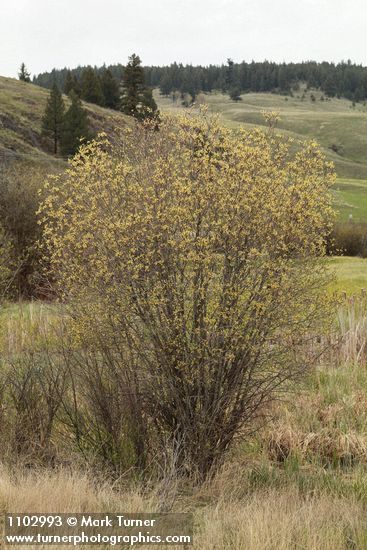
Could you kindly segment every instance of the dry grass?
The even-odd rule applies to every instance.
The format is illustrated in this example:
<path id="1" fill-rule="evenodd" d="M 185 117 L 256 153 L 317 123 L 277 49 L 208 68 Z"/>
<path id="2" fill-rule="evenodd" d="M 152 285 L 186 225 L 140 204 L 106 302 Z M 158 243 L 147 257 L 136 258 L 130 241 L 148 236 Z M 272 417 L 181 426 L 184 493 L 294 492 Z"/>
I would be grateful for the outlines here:
<path id="1" fill-rule="evenodd" d="M 55 329 L 58 323 L 57 307 L 41 302 L 21 302 L 14 304 L 7 304 L 0 309 L 0 343 L 1 353 L 6 356 L 12 355 L 16 355 L 31 348 L 33 349 L 40 343 L 55 337 Z"/>
<path id="2" fill-rule="evenodd" d="M 61 470 L 57 471 L 47 470 L 28 472 L 17 468 L 11 473 L 4 469 L 0 473 L 0 509 L 2 514 L 9 513 L 82 513 L 87 512 L 91 513 L 124 512 L 128 513 L 153 512 L 157 510 L 157 505 L 154 494 L 146 495 L 140 490 L 132 488 L 124 491 L 117 491 L 114 483 L 106 481 L 96 481 L 96 476 L 79 470 L 71 471 Z M 27 548 L 47 548 L 43 545 L 27 546 Z M 55 549 L 63 549 L 66 545 L 53 545 Z M 26 546 L 12 546 L 23 550 Z"/>
<path id="3" fill-rule="evenodd" d="M 219 502 L 216 506 L 203 509 L 198 515 L 199 531 L 195 541 L 195 547 L 201 550 L 241 549 L 252 550 L 286 550 L 302 548 L 304 550 L 335 550 L 349 548 L 365 548 L 367 542 L 363 508 L 357 504 L 323 495 L 304 499 L 295 488 L 289 488 L 282 491 L 274 490 L 256 493 L 243 502 Z"/>
<path id="4" fill-rule="evenodd" d="M 335 367 L 320 366 L 310 378 L 302 392 L 293 400 L 281 403 L 274 407 L 274 418 L 259 435 L 260 445 L 270 460 L 280 464 L 292 457 L 296 457 L 300 464 L 317 464 L 323 466 L 343 467 L 357 464 L 367 466 L 367 372 L 365 366 L 344 364 Z"/>
<path id="5" fill-rule="evenodd" d="M 155 511 L 157 505 L 154 501 L 154 494 L 148 497 L 144 496 L 143 492 L 137 489 L 122 492 L 115 489 L 115 483 L 96 481 L 96 476 L 79 470 L 72 471 L 60 470 L 42 470 L 30 472 L 19 469 L 11 473 L 4 468 L 0 473 L 0 508 L 2 512 L 27 513 L 31 511 L 35 513 L 92 512 L 93 513 L 124 510 L 131 513 L 144 511 L 148 512 Z"/>
<path id="6" fill-rule="evenodd" d="M 231 498 L 225 483 L 225 478 L 221 477 L 220 483 L 224 496 L 216 502 L 197 507 L 200 492 L 191 496 L 191 506 L 195 508 L 195 531 L 194 548 L 199 550 L 287 550 L 299 548 L 313 550 L 335 550 L 349 548 L 367 548 L 367 528 L 363 506 L 358 502 L 335 497 L 325 494 L 304 497 L 296 487 L 289 487 L 279 490 L 260 490 L 243 499 Z M 8 512 L 143 512 L 156 511 L 159 503 L 154 492 L 147 494 L 138 489 L 128 491 L 118 490 L 109 483 L 99 485 L 87 474 L 79 472 L 70 473 L 63 471 L 19 474 L 14 476 L 3 470 L 0 474 L 0 506 L 3 513 Z M 210 497 L 210 486 L 206 495 Z"/>
<path id="7" fill-rule="evenodd" d="M 342 364 L 365 364 L 367 359 L 367 295 L 365 290 L 359 294 L 344 298 L 344 302 L 339 309 L 337 318 L 338 324 L 338 331 L 342 339 L 342 345 L 339 351 L 339 359 Z"/>
<path id="8" fill-rule="evenodd" d="M 342 433 L 337 429 L 332 430 L 326 428 L 316 432 L 305 432 L 289 427 L 278 426 L 276 430 L 270 432 L 268 440 L 268 451 L 270 459 L 277 462 L 282 463 L 293 454 L 304 459 L 316 457 L 322 463 L 326 465 L 332 463 L 344 465 L 345 464 L 350 464 L 356 461 L 367 463 L 367 435 L 350 432 L 346 434 Z"/>

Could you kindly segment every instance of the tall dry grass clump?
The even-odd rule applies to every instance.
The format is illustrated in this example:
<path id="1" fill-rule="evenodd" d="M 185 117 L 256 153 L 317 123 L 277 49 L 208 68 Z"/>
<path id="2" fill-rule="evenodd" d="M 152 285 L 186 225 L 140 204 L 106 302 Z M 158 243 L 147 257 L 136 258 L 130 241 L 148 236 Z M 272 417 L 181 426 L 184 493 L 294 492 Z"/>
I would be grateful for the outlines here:
<path id="1" fill-rule="evenodd" d="M 194 545 L 202 550 L 242 549 L 251 550 L 288 550 L 292 548 L 301 548 L 307 550 L 343 550 L 347 548 L 364 548 L 367 542 L 367 531 L 364 525 L 363 508 L 356 503 L 324 495 L 320 495 L 303 498 L 295 488 L 276 490 L 261 491 L 240 502 L 220 502 L 215 506 L 199 511 L 199 530 Z"/>
<path id="2" fill-rule="evenodd" d="M 342 302 L 338 310 L 337 319 L 337 329 L 340 336 L 341 342 L 339 354 L 339 358 L 342 364 L 358 364 L 362 365 L 366 363 L 367 355 L 367 295 L 365 290 L 358 294 L 348 297 L 343 294 Z"/>

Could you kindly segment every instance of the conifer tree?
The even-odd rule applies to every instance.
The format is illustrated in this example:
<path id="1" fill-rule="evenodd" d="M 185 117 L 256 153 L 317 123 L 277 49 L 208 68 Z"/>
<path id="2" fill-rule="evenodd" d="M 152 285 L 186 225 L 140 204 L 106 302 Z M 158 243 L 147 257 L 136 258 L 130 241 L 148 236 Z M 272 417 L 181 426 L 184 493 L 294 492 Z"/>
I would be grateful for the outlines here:
<path id="1" fill-rule="evenodd" d="M 183 79 L 182 84 L 182 92 L 191 95 L 191 101 L 194 102 L 197 94 L 200 89 L 200 85 L 196 74 L 192 65 L 184 67 Z"/>
<path id="2" fill-rule="evenodd" d="M 165 96 L 168 97 L 169 95 L 173 90 L 172 79 L 171 79 L 168 71 L 165 71 L 161 79 L 159 89 L 160 87 L 160 94 Z"/>
<path id="3" fill-rule="evenodd" d="M 156 118 L 159 123 L 159 115 L 158 108 L 153 96 L 153 90 L 148 87 L 144 89 L 142 99 L 140 112 L 138 118 L 142 119 L 149 118 Z"/>
<path id="4" fill-rule="evenodd" d="M 234 67 L 234 63 L 232 59 L 228 58 L 227 61 L 226 74 L 225 78 L 226 90 L 227 91 L 233 88 L 234 88 L 235 84 Z"/>
<path id="5" fill-rule="evenodd" d="M 361 86 L 357 88 L 354 95 L 354 102 L 360 102 L 363 98 L 364 97 L 364 93 L 363 86 L 362 88 Z"/>
<path id="6" fill-rule="evenodd" d="M 129 61 L 124 71 L 123 78 L 123 91 L 121 103 L 121 110 L 126 114 L 139 118 L 140 114 L 140 107 L 145 87 L 144 86 L 144 71 L 141 65 L 141 61 L 139 55 L 134 54 L 129 57 Z"/>
<path id="7" fill-rule="evenodd" d="M 70 95 L 70 92 L 73 91 L 79 96 L 80 96 L 80 87 L 77 79 L 75 75 L 69 70 L 68 69 L 66 76 L 66 78 L 64 88 L 64 92 L 66 95 Z"/>
<path id="8" fill-rule="evenodd" d="M 239 86 L 235 86 L 228 90 L 229 95 L 232 100 L 237 102 L 242 100 L 241 95 L 241 91 Z"/>
<path id="9" fill-rule="evenodd" d="M 80 99 L 74 91 L 70 91 L 71 105 L 65 114 L 62 129 L 61 141 L 60 142 L 62 155 L 71 156 L 76 153 L 81 143 L 81 139 L 91 139 L 87 114 L 83 107 Z"/>
<path id="10" fill-rule="evenodd" d="M 121 104 L 121 110 L 125 113 L 134 117 L 140 120 L 147 118 L 157 117 L 158 113 L 157 106 L 152 93 L 152 89 L 146 86 L 145 85 L 144 69 L 141 65 L 141 60 L 135 53 L 129 57 L 129 61 L 124 71 Z"/>
<path id="11" fill-rule="evenodd" d="M 65 109 L 63 98 L 55 82 L 48 98 L 42 122 L 42 133 L 44 136 L 52 138 L 54 146 L 54 154 L 56 155 L 58 151 L 58 144 L 61 137 L 64 113 Z"/>
<path id="12" fill-rule="evenodd" d="M 119 83 L 114 77 L 110 69 L 105 69 L 102 75 L 101 80 L 101 85 L 102 91 L 104 98 L 104 105 L 109 108 L 114 109 L 118 109 L 120 104 L 120 94 Z"/>
<path id="13" fill-rule="evenodd" d="M 25 64 L 23 62 L 20 67 L 19 73 L 18 74 L 19 80 L 29 83 L 30 81 L 30 74 L 27 69 Z"/>
<path id="14" fill-rule="evenodd" d="M 323 89 L 328 97 L 334 97 L 337 93 L 337 83 L 335 79 L 331 73 L 326 79 L 324 85 L 323 84 Z"/>
<path id="15" fill-rule="evenodd" d="M 92 103 L 99 105 L 104 105 L 104 99 L 102 91 L 100 79 L 91 66 L 85 68 L 82 74 L 81 79 L 81 98 L 86 101 Z"/>

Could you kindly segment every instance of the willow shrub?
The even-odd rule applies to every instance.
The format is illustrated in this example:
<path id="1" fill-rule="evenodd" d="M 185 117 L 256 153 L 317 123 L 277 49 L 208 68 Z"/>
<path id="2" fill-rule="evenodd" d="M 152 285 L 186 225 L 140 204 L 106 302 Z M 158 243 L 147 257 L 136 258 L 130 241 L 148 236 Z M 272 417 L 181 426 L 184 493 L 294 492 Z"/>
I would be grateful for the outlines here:
<path id="1" fill-rule="evenodd" d="M 326 238 L 333 219 L 329 189 L 334 181 L 333 169 L 314 142 L 305 143 L 296 153 L 290 153 L 291 142 L 282 140 L 272 129 L 234 132 L 220 126 L 216 117 L 187 114 L 176 118 L 164 117 L 158 132 L 145 125 L 122 131 L 121 141 L 112 145 L 103 137 L 83 147 L 71 162 L 65 175 L 49 180 L 48 197 L 42 207 L 44 234 L 61 297 L 71 306 L 75 333 L 84 347 L 100 347 L 106 358 L 106 369 L 118 369 L 126 390 L 120 394 L 127 403 L 137 431 L 144 434 L 145 451 L 139 441 L 139 453 L 151 450 L 153 444 L 171 441 L 176 450 L 176 463 L 202 476 L 213 470 L 237 436 L 251 432 L 271 399 L 308 368 L 320 351 L 316 342 L 323 323 L 329 318 L 331 304 L 325 289 L 329 278 L 320 259 L 324 255 Z"/>

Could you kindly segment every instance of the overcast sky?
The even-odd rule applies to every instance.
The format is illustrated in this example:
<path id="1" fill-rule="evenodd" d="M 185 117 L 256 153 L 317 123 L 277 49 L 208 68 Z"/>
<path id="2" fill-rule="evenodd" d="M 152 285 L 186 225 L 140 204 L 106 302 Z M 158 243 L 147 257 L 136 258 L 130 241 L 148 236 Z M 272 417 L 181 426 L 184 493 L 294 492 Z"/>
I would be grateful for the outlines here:
<path id="1" fill-rule="evenodd" d="M 230 57 L 237 61 L 248 60 L 300 61 L 309 59 L 337 61 L 349 59 L 367 65 L 367 0 L 69 0 L 0 0 L 0 75 L 16 76 L 19 65 L 23 60 L 32 74 L 66 66 L 111 64 L 119 62 L 124 64 L 131 53 L 138 53 L 146 65 L 167 64 L 174 61 L 197 64 L 220 64 Z"/>

